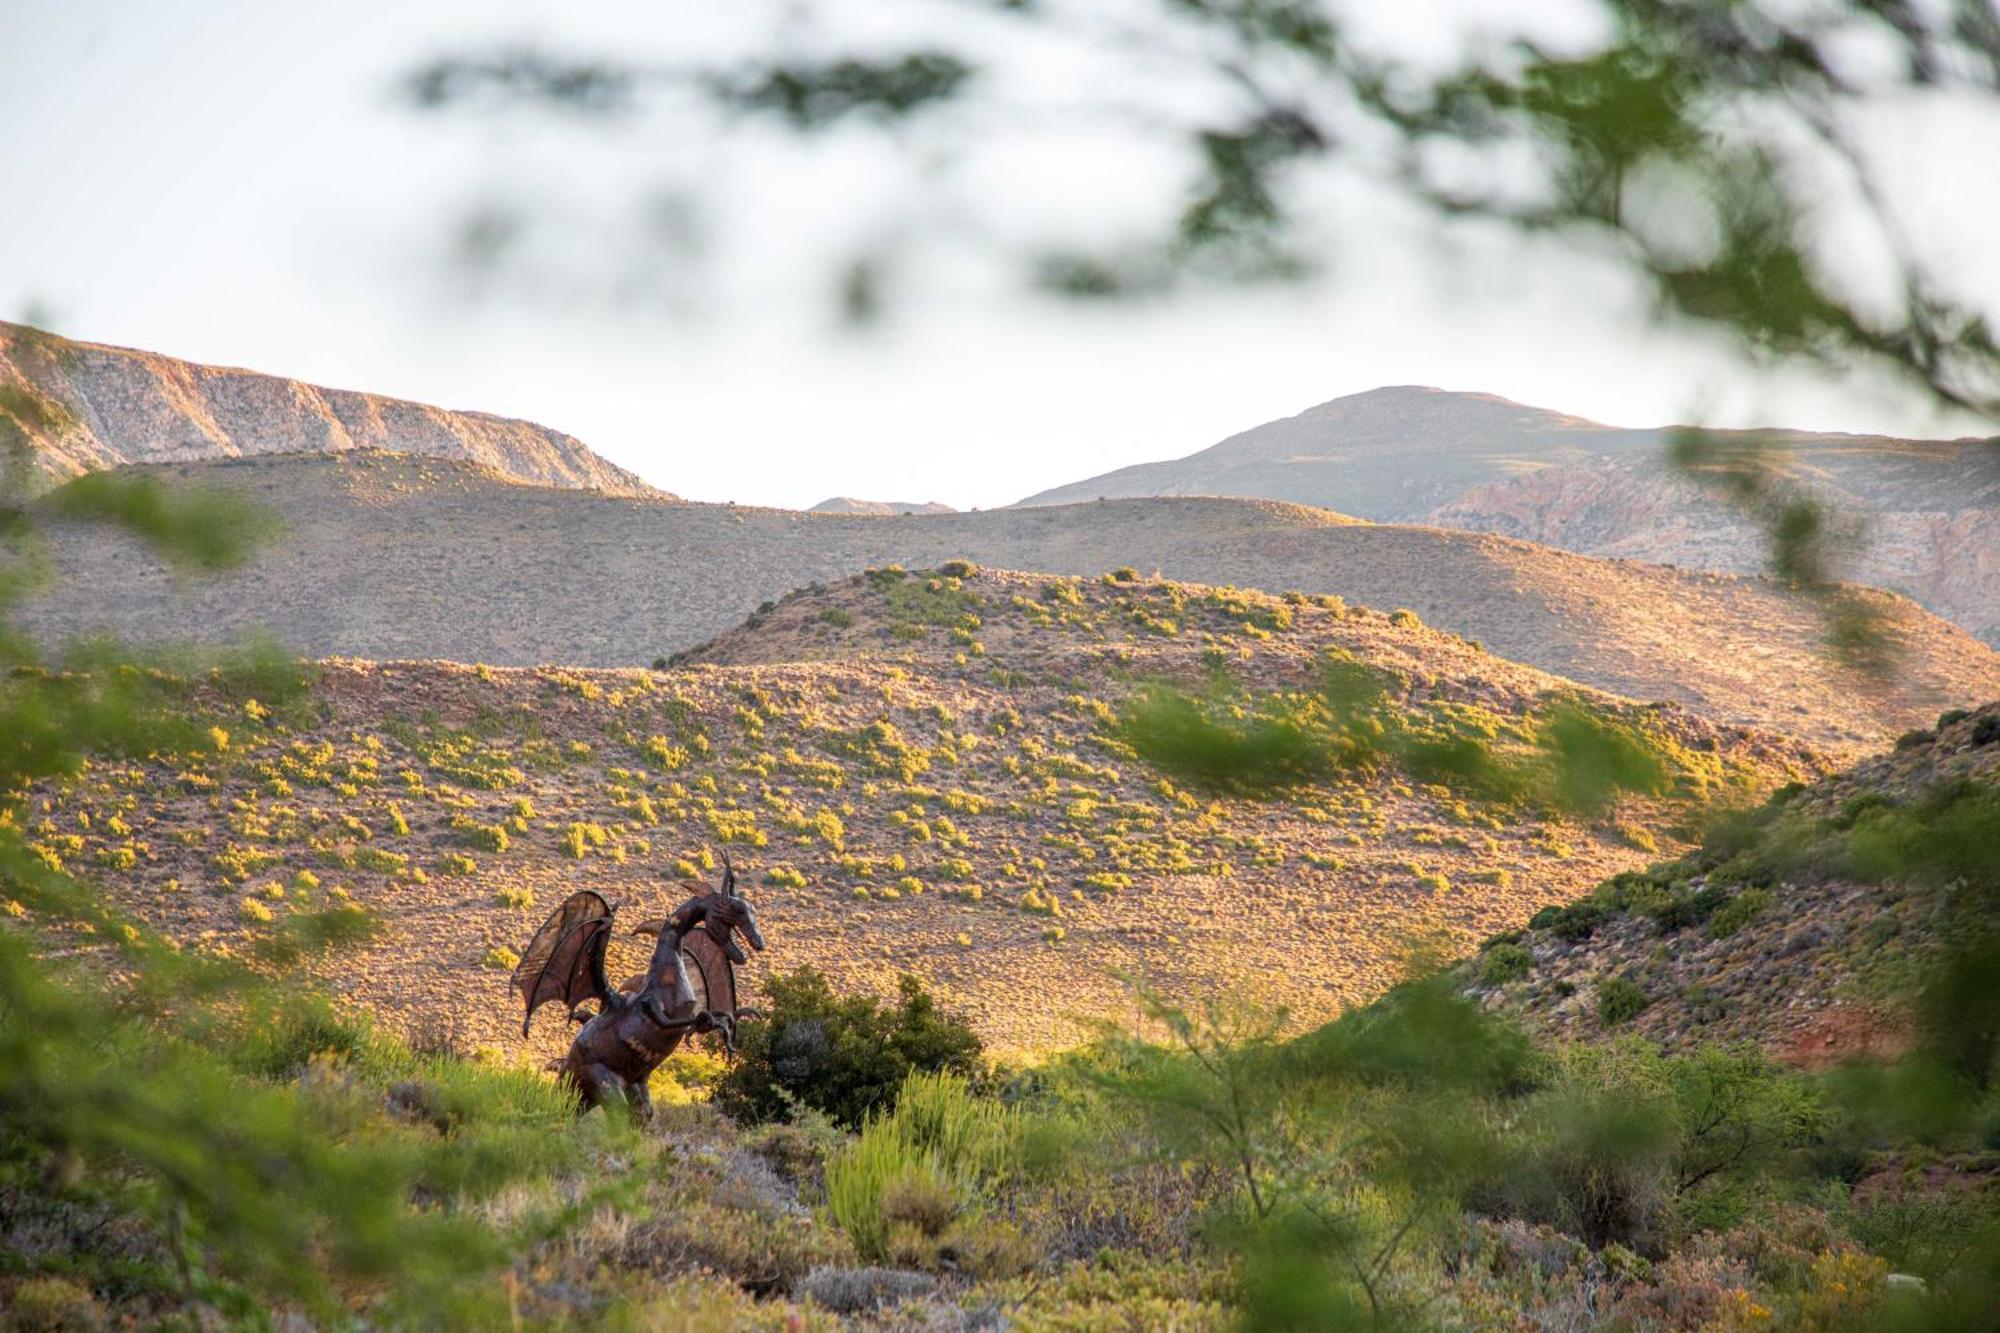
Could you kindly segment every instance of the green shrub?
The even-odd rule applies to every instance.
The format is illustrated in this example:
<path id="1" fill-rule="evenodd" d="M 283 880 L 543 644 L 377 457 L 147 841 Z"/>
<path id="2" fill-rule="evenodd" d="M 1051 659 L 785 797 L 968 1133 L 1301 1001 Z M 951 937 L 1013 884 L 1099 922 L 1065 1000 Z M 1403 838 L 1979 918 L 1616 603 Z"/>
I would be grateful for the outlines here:
<path id="1" fill-rule="evenodd" d="M 565 855 L 573 859 L 583 859 L 591 849 L 604 847 L 608 841 L 608 833 L 601 825 L 593 822 L 571 822 L 564 827 L 558 849 Z"/>
<path id="2" fill-rule="evenodd" d="M 1754 887 L 1745 889 L 1716 910 L 1708 921 L 1707 932 L 1713 939 L 1724 939 L 1734 934 L 1768 907 L 1772 899 L 1768 890 Z"/>
<path id="3" fill-rule="evenodd" d="M 330 1055 L 349 1059 L 363 1052 L 371 1038 L 371 1025 L 365 1017 L 338 1014 L 325 1000 L 312 996 L 290 998 L 277 1012 L 267 1016 L 259 1031 L 245 1036 L 227 1053 L 237 1069 L 264 1079 L 279 1080 L 294 1078 L 315 1058 Z"/>
<path id="4" fill-rule="evenodd" d="M 1647 909 L 1660 932 L 1665 934 L 1701 924 L 1709 920 L 1730 898 L 1727 888 L 1721 885 L 1709 884 L 1692 894 L 1668 896 Z"/>
<path id="5" fill-rule="evenodd" d="M 1550 775 L 1549 798 L 1559 808 L 1590 814 L 1602 813 L 1623 791 L 1658 794 L 1668 789 L 1669 773 L 1657 746 L 1637 727 L 1605 717 L 1583 706 L 1565 705 L 1551 709 L 1540 725 L 1538 739 Z"/>
<path id="6" fill-rule="evenodd" d="M 11 1333 L 95 1333 L 110 1326 L 105 1312 L 89 1289 L 63 1277 L 44 1276 L 26 1279 L 16 1286 L 9 1297 L 10 1309 L 0 1327 Z"/>
<path id="7" fill-rule="evenodd" d="M 774 866 L 766 870 L 763 883 L 774 886 L 798 888 L 805 887 L 807 881 L 805 875 L 795 868 L 788 866 Z"/>
<path id="8" fill-rule="evenodd" d="M 887 1122 L 870 1122 L 853 1144 L 829 1161 L 826 1168 L 827 1209 L 863 1258 L 879 1262 L 888 1257 L 892 1226 L 884 1211 L 884 1200 L 894 1195 L 903 1200 L 929 1198 L 943 1201 L 948 1210 L 944 1219 L 947 1224 L 960 1208 L 958 1191 L 931 1156 L 906 1144 Z"/>
<path id="9" fill-rule="evenodd" d="M 1597 992 L 1597 1012 L 1600 1023 L 1606 1027 L 1620 1026 L 1634 1019 L 1650 1005 L 1650 1000 L 1641 987 L 1626 977 L 1611 977 L 1599 984 Z"/>
<path id="10" fill-rule="evenodd" d="M 1517 944 L 1503 942 L 1490 946 L 1482 955 L 1481 979 L 1487 986 L 1499 986 L 1518 979 L 1526 975 L 1533 965 L 1533 959 L 1529 951 Z"/>
<path id="11" fill-rule="evenodd" d="M 1206 706 L 1183 692 L 1155 685 L 1140 692 L 1121 712 L 1118 735 L 1149 763 L 1179 777 L 1217 788 L 1260 791 L 1311 781 L 1331 769 L 1333 758 L 1326 743 L 1296 721 L 1255 715 L 1238 719 Z"/>
<path id="12" fill-rule="evenodd" d="M 869 995 L 835 995 L 822 973 L 808 967 L 771 976 L 764 991 L 768 1018 L 746 1023 L 741 1030 L 739 1058 L 715 1089 L 715 1102 L 723 1111 L 746 1122 L 789 1118 L 789 1103 L 795 1099 L 849 1128 L 858 1128 L 870 1112 L 888 1107 L 911 1072 L 971 1074 L 977 1070 L 982 1045 L 965 1021 L 940 1011 L 914 977 L 902 977 L 897 1002 L 887 1005 Z"/>
<path id="13" fill-rule="evenodd" d="M 1529 919 L 1529 928 L 1549 931 L 1565 941 L 1574 942 L 1589 938 L 1611 914 L 1602 904 L 1592 899 L 1583 899 L 1571 904 L 1545 907 Z"/>
<path id="14" fill-rule="evenodd" d="M 505 828 L 498 824 L 482 824 L 475 821 L 468 821 L 458 829 L 462 841 L 473 848 L 497 854 L 506 852 L 509 845 L 509 836 Z"/>

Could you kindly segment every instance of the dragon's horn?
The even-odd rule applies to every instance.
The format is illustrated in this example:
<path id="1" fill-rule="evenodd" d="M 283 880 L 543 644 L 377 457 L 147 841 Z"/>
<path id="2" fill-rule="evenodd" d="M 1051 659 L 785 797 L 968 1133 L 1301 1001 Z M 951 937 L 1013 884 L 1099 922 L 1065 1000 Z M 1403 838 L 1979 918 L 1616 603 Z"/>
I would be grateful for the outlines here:
<path id="1" fill-rule="evenodd" d="M 721 887 L 721 891 L 724 896 L 735 896 L 736 876 L 729 854 L 725 847 L 722 853 L 724 870 Z"/>
<path id="2" fill-rule="evenodd" d="M 665 918 L 655 918 L 640 922 L 632 928 L 630 934 L 657 936 L 666 928 L 667 923 Z"/>

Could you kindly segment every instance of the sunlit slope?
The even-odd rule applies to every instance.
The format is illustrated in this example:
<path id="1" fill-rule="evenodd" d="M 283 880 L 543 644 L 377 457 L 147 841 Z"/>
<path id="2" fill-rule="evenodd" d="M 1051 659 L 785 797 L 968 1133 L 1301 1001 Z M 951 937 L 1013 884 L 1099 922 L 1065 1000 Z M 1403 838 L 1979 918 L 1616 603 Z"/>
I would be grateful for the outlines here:
<path id="1" fill-rule="evenodd" d="M 279 458 L 160 469 L 162 477 L 227 486 L 278 513 L 287 534 L 237 575 L 180 582 L 135 546 L 92 529 L 54 527 L 55 591 L 27 609 L 27 625 L 48 635 L 107 629 L 140 639 L 231 638 L 263 626 L 306 654 L 640 667 L 727 629 L 760 603 L 872 564 L 927 566 L 960 556 L 991 565 L 1091 576 L 1122 566 L 1194 581 L 1341 595 L 1358 604 L 1414 610 L 1424 621 L 1480 641 L 1496 654 L 1629 696 L 1678 700 L 1720 721 L 1768 726 L 1850 754 L 1877 745 L 1949 708 L 2000 694 L 2000 655 L 1900 598 L 1877 599 L 1905 653 L 1892 677 L 1872 680 L 1843 669 L 1822 653 L 1818 611 L 1766 581 L 1588 558 L 1493 536 L 1359 523 L 1322 510 L 1260 501 L 1148 500 L 933 516 L 857 517 L 619 497 L 518 485 L 472 465 L 361 453 L 337 458 Z"/>
<path id="2" fill-rule="evenodd" d="M 35 470 L 55 480 L 126 464 L 221 459 L 284 453 L 336 453 L 369 448 L 470 461 L 534 484 L 638 494 L 654 492 L 639 478 L 607 461 L 574 437 L 532 422 L 475 411 L 451 410 L 382 395 L 328 388 L 257 371 L 199 364 L 152 352 L 65 339 L 0 320 L 0 441 L 26 442 Z"/>
<path id="3" fill-rule="evenodd" d="M 554 902 L 586 885 L 651 911 L 683 891 L 662 881 L 707 872 L 706 849 L 732 850 L 774 945 L 749 971 L 814 963 L 845 985 L 889 989 L 902 971 L 920 975 L 1004 1048 L 1039 1049 L 1078 1039 L 1090 1019 L 1126 1013 L 1120 967 L 1190 995 L 1241 983 L 1308 1023 L 1381 991 L 1420 937 L 1462 948 L 1673 847 L 1694 810 L 1818 771 L 1822 761 L 1788 741 L 1598 694 L 1390 613 L 1152 580 L 1114 582 L 950 569 L 902 577 L 890 570 L 798 595 L 669 671 L 511 670 L 428 663 L 328 662 L 304 705 L 232 710 L 222 757 L 183 765 L 107 764 L 36 804 L 31 836 L 54 862 L 102 873 L 108 890 L 192 948 L 237 948 L 290 912 L 346 895 L 385 919 L 383 940 L 333 964 L 336 990 L 402 1026 L 450 1023 L 469 1041 L 509 1043 L 518 1003 L 505 982 L 511 955 Z M 1536 784 L 1551 720 L 1585 716 L 1657 757 L 1653 780 L 1578 806 Z M 1255 751 L 1249 765 L 1130 721 L 1166 680 L 1200 693 L 1219 718 L 1280 718 L 1293 727 L 1287 783 Z M 1528 779 L 1512 791 L 1461 777 L 1465 755 Z M 1329 670 L 1368 681 L 1369 703 L 1329 702 Z M 1449 739 L 1453 758 L 1419 761 Z"/>

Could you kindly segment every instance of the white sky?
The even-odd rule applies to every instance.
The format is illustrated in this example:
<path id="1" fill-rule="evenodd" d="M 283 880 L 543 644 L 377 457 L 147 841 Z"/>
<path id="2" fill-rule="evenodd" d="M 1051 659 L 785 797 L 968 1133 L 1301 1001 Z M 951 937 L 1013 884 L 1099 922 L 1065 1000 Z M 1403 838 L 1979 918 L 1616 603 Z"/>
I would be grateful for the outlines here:
<path id="1" fill-rule="evenodd" d="M 532 36 L 673 58 L 722 40 L 731 24 L 712 0 L 563 4 L 227 0 L 0 0 L 0 200 L 0 317 L 42 306 L 63 334 L 529 419 L 569 431 L 659 486 L 695 498 L 803 506 L 836 493 L 989 507 L 1123 464 L 1182 455 L 1259 422 L 1379 384 L 1420 383 L 1491 392 L 1621 425 L 1684 419 L 1916 434 L 1989 433 L 1860 384 L 1752 379 L 1718 352 L 1646 332 L 1615 285 L 1587 268 L 1473 245 L 1456 258 L 1410 236 L 1406 221 L 1364 198 L 1329 203 L 1341 225 L 1328 281 L 1282 294 L 1218 296 L 1165 308 L 1094 310 L 1029 299 L 948 271 L 883 330 L 840 332 L 826 305 L 828 235 L 896 252 L 907 239 L 866 205 L 901 179 L 882 154 L 850 141 L 743 156 L 744 143 L 687 142 L 648 124 L 578 133 L 509 117 L 419 116 L 390 95 L 396 75 L 434 52 Z M 525 301 L 468 299 L 444 259 L 453 222 L 470 202 L 497 196 L 548 206 L 568 253 L 534 273 Z M 627 205 L 663 179 L 694 173 L 763 202 L 696 259 L 634 257 Z M 1991 121 L 1949 120 L 1921 135 L 1944 165 L 1939 212 L 2000 216 L 2000 152 Z M 1157 165 L 1081 142 L 999 157 L 1033 210 L 1082 186 L 1115 197 L 1121 171 L 1157 176 Z M 1960 246 L 1969 279 L 2000 308 L 2000 258 L 1977 229 L 1936 243 Z M 615 307 L 602 298 L 609 277 L 636 278 L 640 297 Z"/>

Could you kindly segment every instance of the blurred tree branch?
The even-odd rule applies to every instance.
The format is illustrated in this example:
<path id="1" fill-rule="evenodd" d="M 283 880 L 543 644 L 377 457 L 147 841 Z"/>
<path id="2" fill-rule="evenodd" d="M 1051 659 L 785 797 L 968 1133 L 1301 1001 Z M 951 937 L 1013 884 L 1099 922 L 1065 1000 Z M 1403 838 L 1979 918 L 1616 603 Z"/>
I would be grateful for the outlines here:
<path id="1" fill-rule="evenodd" d="M 654 65 L 622 53 L 562 58 L 528 48 L 434 58 L 408 76 L 409 98 L 424 109 L 538 107 L 597 117 L 639 115 L 650 90 L 677 93 L 689 124 L 769 122 L 802 137 L 849 125 L 891 131 L 963 103 L 998 108 L 999 64 L 985 53 L 1024 35 L 1051 53 L 1085 51 L 1113 72 L 1079 104 L 1067 89 L 992 116 L 956 118 L 931 130 L 969 150 L 1042 111 L 1080 134 L 1094 117 L 1175 148 L 1186 165 L 1183 198 L 1159 227 L 1109 246 L 1081 241 L 1088 208 L 1071 212 L 1075 234 L 1048 234 L 1026 246 L 1028 284 L 1073 299 L 1162 296 L 1191 284 L 1292 282 L 1314 274 L 1339 239 L 1308 201 L 1353 171 L 1383 183 L 1443 222 L 1495 223 L 1524 236 L 1548 236 L 1634 276 L 1660 324 L 1724 337 L 1752 364 L 1883 375 L 1934 405 L 2000 420 L 2000 353 L 1990 313 L 1925 256 L 1860 134 L 1869 115 L 1942 99 L 1984 105 L 2000 93 L 2000 14 L 1984 0 L 1581 0 L 1557 34 L 1525 15 L 1512 33 L 1461 35 L 1447 59 L 1423 65 L 1370 36 L 1354 5 L 1327 0 L 1145 0 L 1111 11 L 1053 0 L 941 0 L 908 8 L 918 40 L 884 38 L 882 24 L 847 24 L 838 5 L 808 9 L 812 54 L 793 55 L 795 10 L 773 25 L 766 52 L 715 67 Z M 1835 651 L 1857 666 L 1884 668 L 1888 649 L 1866 603 L 1829 583 L 1830 516 L 1805 495 L 1773 485 L 1771 467 L 1687 436 L 1673 461 L 1720 488 L 1765 528 L 1778 577 L 1823 601 Z M 887 289 L 884 257 L 866 253 L 839 264 L 838 301 L 852 323 L 878 315 Z M 999 178 L 972 200 L 974 214 L 1003 201 L 1015 182 Z M 1098 180 L 1091 206 L 1117 195 L 1118 181 Z"/>

